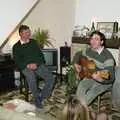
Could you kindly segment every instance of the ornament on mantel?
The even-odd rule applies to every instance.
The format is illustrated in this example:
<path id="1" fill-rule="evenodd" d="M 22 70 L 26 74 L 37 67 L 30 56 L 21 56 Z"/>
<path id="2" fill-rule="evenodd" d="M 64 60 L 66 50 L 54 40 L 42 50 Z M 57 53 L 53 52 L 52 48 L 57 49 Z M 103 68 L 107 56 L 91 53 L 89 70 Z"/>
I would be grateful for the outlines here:
<path id="1" fill-rule="evenodd" d="M 95 27 L 94 22 L 92 22 L 91 31 L 91 33 L 95 31 Z"/>

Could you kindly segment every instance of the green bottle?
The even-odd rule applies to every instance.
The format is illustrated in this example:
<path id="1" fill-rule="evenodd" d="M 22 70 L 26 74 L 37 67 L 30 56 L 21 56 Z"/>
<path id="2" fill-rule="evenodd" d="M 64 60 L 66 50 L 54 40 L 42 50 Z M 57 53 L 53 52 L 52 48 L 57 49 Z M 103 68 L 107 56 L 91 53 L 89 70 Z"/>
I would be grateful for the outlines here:
<path id="1" fill-rule="evenodd" d="M 91 33 L 95 31 L 95 27 L 94 22 L 92 22 L 91 31 Z"/>
<path id="2" fill-rule="evenodd" d="M 117 36 L 118 30 L 118 22 L 115 21 L 113 27 L 113 32 L 112 39 L 118 39 L 118 34 Z"/>
<path id="3" fill-rule="evenodd" d="M 113 32 L 116 33 L 118 32 L 118 22 L 116 21 L 115 20 L 113 28 Z"/>

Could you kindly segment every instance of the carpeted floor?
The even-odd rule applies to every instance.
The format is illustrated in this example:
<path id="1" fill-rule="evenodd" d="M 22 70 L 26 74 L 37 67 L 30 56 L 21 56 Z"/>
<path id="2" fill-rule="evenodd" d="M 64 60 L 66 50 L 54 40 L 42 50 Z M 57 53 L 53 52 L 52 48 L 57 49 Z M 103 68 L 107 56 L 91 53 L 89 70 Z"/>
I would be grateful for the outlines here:
<path id="1" fill-rule="evenodd" d="M 39 117 L 43 116 L 49 120 L 57 119 L 61 116 L 58 115 L 61 115 L 61 112 L 63 108 L 64 102 L 65 104 L 66 94 L 66 86 L 64 85 L 60 86 L 56 84 L 56 85 L 52 94 L 51 98 L 48 100 L 44 100 L 44 109 L 39 111 L 40 110 L 36 111 L 35 110 L 35 115 L 36 113 L 38 117 Z M 22 93 L 21 95 L 19 90 L 14 90 L 12 91 L 11 91 L 3 93 L 0 94 L 0 105 L 3 106 L 4 106 L 5 103 L 11 100 L 13 100 L 17 99 L 24 100 L 25 102 L 25 97 Z M 31 103 L 32 97 L 32 95 L 29 96 L 30 100 L 29 103 Z"/>
<path id="2" fill-rule="evenodd" d="M 45 100 L 44 103 L 44 110 L 41 110 L 43 111 L 39 114 L 43 114 L 45 116 L 51 116 L 51 118 L 58 119 L 60 117 L 61 113 L 62 110 L 65 102 L 67 98 L 66 86 L 64 82 L 62 85 L 56 84 L 56 85 L 52 94 L 51 98 L 49 100 Z M 1 93 L 0 96 L 0 104 L 1 106 L 6 102 L 10 100 L 18 99 L 25 100 L 25 97 L 22 93 L 21 95 L 19 90 L 14 90 L 9 92 L 3 93 Z M 114 109 L 110 109 L 109 104 L 109 100 L 107 101 L 105 101 L 105 103 L 107 107 L 107 111 L 109 115 L 109 120 L 120 120 L 120 113 L 118 112 Z M 96 101 L 95 104 L 93 105 L 96 105 Z"/>

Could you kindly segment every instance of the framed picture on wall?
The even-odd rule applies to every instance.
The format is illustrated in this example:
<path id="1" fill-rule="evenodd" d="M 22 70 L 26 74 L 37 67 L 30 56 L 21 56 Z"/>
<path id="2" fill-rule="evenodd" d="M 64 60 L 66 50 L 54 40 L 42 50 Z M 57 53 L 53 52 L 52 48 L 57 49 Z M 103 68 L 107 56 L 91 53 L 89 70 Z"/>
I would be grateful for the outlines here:
<path id="1" fill-rule="evenodd" d="M 116 49 L 120 47 L 120 38 L 116 37 L 117 38 L 113 38 L 113 34 L 114 36 L 116 34 L 117 36 L 118 28 L 118 23 L 116 22 L 97 22 L 97 28 L 96 29 L 103 33 L 104 33 L 105 36 L 107 40 L 105 42 L 106 47 L 109 48 L 116 48 Z"/>
<path id="2" fill-rule="evenodd" d="M 97 28 L 96 29 L 103 33 L 104 33 L 104 34 L 108 40 L 109 39 L 112 37 L 114 30 L 114 22 L 97 22 Z"/>

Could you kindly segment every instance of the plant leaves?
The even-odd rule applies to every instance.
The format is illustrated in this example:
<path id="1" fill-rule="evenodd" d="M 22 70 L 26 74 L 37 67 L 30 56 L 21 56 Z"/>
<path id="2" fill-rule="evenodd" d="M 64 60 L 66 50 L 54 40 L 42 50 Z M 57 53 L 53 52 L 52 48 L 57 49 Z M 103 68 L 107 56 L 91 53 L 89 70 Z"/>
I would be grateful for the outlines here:
<path id="1" fill-rule="evenodd" d="M 35 30 L 32 36 L 32 38 L 36 40 L 39 46 L 42 47 L 40 46 L 44 47 L 45 45 L 49 47 L 50 46 L 54 47 L 51 41 L 50 42 L 51 38 L 50 39 L 49 34 L 48 30 L 43 30 L 45 29 L 41 30 L 39 29 L 41 28 L 39 28 Z"/>

